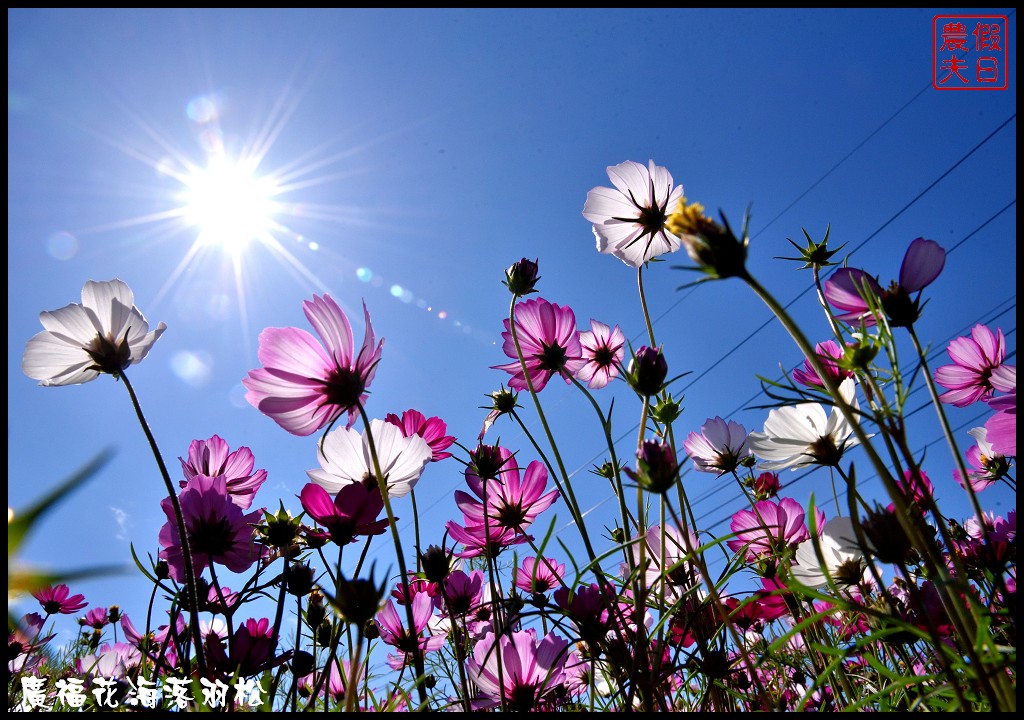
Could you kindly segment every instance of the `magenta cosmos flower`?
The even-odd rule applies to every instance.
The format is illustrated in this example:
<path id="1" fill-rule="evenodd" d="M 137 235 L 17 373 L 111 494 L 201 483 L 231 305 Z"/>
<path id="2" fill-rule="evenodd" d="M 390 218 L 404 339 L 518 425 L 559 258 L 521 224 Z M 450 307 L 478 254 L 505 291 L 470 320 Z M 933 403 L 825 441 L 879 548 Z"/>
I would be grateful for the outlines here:
<path id="1" fill-rule="evenodd" d="M 935 382 L 949 389 L 939 397 L 942 402 L 950 403 L 958 407 L 965 407 L 979 400 L 986 400 L 992 396 L 994 391 L 1015 392 L 1015 370 L 1012 381 L 1006 371 L 996 372 L 1003 365 L 1006 355 L 1005 337 L 998 327 L 995 333 L 981 323 L 972 329 L 970 337 L 959 337 L 950 342 L 947 351 L 953 364 L 941 366 L 934 371 Z"/>
<path id="2" fill-rule="evenodd" d="M 400 654 L 388 655 L 387 662 L 392 669 L 399 670 L 411 663 L 417 648 L 424 654 L 438 650 L 446 644 L 446 635 L 423 635 L 433 615 L 433 601 L 427 593 L 419 593 L 411 599 L 413 628 L 411 632 L 403 626 L 402 618 L 392 600 L 388 600 L 382 609 L 377 614 L 374 622 L 380 634 L 381 641 L 399 650 Z"/>
<path id="3" fill-rule="evenodd" d="M 810 537 L 805 522 L 805 510 L 797 501 L 790 498 L 783 498 L 778 501 L 766 500 L 755 503 L 752 510 L 740 510 L 733 515 L 730 528 L 737 536 L 726 543 L 730 549 L 739 554 L 748 562 L 755 562 L 762 559 L 767 559 L 789 547 L 794 547 Z M 816 515 L 818 528 L 825 524 L 824 514 L 819 510 Z"/>
<path id="4" fill-rule="evenodd" d="M 258 510 L 247 514 L 230 498 L 226 490 L 227 481 L 223 476 L 211 477 L 195 475 L 178 496 L 184 520 L 194 569 L 197 576 L 208 566 L 214 563 L 226 566 L 230 571 L 238 573 L 245 571 L 262 556 L 263 550 L 254 540 L 254 525 L 260 521 L 262 513 Z M 160 558 L 167 561 L 171 577 L 178 582 L 186 580 L 182 544 L 171 500 L 165 497 L 160 503 L 169 521 L 159 531 Z"/>
<path id="5" fill-rule="evenodd" d="M 585 365 L 574 313 L 569 307 L 561 307 L 542 298 L 537 298 L 520 302 L 515 308 L 515 328 L 528 375 L 535 392 L 540 392 L 553 375 L 562 375 L 566 383 L 571 383 L 571 378 Z M 508 385 L 518 390 L 528 389 L 527 377 L 519 360 L 509 321 L 504 319 L 503 352 L 514 361 L 491 368 L 507 371 L 512 376 Z"/>
<path id="6" fill-rule="evenodd" d="M 468 465 L 465 471 L 466 482 L 473 495 L 460 490 L 455 492 L 456 503 L 462 511 L 467 524 L 483 526 L 485 522 L 484 504 L 487 506 L 487 524 L 523 534 L 540 513 L 552 505 L 558 497 L 558 489 L 545 493 L 548 476 L 546 467 L 540 461 L 531 461 L 522 476 L 513 456 L 507 449 L 499 447 L 500 467 L 496 477 L 485 481 L 478 476 L 476 464 Z"/>
<path id="7" fill-rule="evenodd" d="M 725 421 L 722 417 L 709 418 L 702 427 L 700 433 L 691 432 L 684 444 L 684 448 L 693 461 L 695 471 L 714 473 L 720 475 L 731 472 L 753 456 L 747 442 L 747 432 L 742 425 L 733 421 Z"/>
<path id="8" fill-rule="evenodd" d="M 162 321 L 151 333 L 147 322 L 135 305 L 132 291 L 123 281 L 115 279 L 106 282 L 87 281 L 82 290 L 82 305 L 75 303 L 56 310 L 40 312 L 39 319 L 45 329 L 28 341 L 21 363 L 22 371 L 43 386 L 59 386 L 80 384 L 93 380 L 104 372 L 116 377 L 127 367 L 142 360 L 167 327 Z"/>
<path id="9" fill-rule="evenodd" d="M 683 186 L 674 186 L 670 172 L 650 160 L 647 167 L 631 160 L 607 168 L 607 173 L 615 188 L 596 187 L 589 191 L 582 214 L 592 224 L 599 252 L 613 255 L 632 267 L 637 268 L 661 255 L 677 251 L 682 241 L 667 229 L 666 224 L 670 213 L 674 211 L 683 193 Z"/>
<path id="10" fill-rule="evenodd" d="M 306 471 L 310 479 L 331 494 L 337 493 L 345 485 L 360 482 L 369 487 L 377 487 L 377 481 L 370 445 L 371 435 L 390 498 L 406 496 L 414 487 L 432 456 L 431 449 L 423 438 L 417 435 L 406 437 L 401 428 L 379 419 L 373 419 L 368 432 L 360 433 L 350 428 L 336 428 L 328 433 L 318 447 L 318 459 L 322 468 Z"/>
<path id="11" fill-rule="evenodd" d="M 332 541 L 341 546 L 354 542 L 358 536 L 378 535 L 384 533 L 390 522 L 386 519 L 377 519 L 384 506 L 378 485 L 368 487 L 359 481 L 342 486 L 333 500 L 325 489 L 315 483 L 308 483 L 300 493 L 300 502 L 306 513 L 315 519 L 318 524 L 327 529 Z"/>
<path id="12" fill-rule="evenodd" d="M 187 460 L 179 457 L 186 480 L 179 483 L 183 489 L 189 480 L 200 474 L 209 477 L 224 476 L 229 497 L 243 510 L 248 510 L 251 506 L 255 494 L 266 480 L 268 471 L 262 469 L 253 472 L 255 461 L 250 448 L 242 446 L 231 453 L 227 443 L 216 434 L 207 440 L 193 440 L 189 448 Z"/>
<path id="13" fill-rule="evenodd" d="M 562 585 L 562 580 L 565 574 L 565 566 L 552 558 L 539 558 L 527 557 L 523 561 L 521 566 L 516 570 L 514 578 L 514 585 L 525 592 L 533 594 L 547 592 Z"/>
<path id="14" fill-rule="evenodd" d="M 824 284 L 824 294 L 828 302 L 842 313 L 836 315 L 836 320 L 855 325 L 863 321 L 866 326 L 874 325 L 875 321 L 868 298 L 875 307 L 881 306 L 893 327 L 907 327 L 913 325 L 920 315 L 920 296 L 914 299 L 910 297 L 913 293 L 918 293 L 935 280 L 944 268 L 946 251 L 934 241 L 918 237 L 908 247 L 901 266 L 898 282 L 893 282 L 888 290 L 883 290 L 877 279 L 858 269 L 840 268 Z"/>
<path id="15" fill-rule="evenodd" d="M 258 356 L 263 367 L 251 371 L 242 382 L 247 389 L 246 400 L 293 435 L 308 436 L 337 420 L 344 412 L 348 413 L 347 427 L 351 427 L 367 396 L 365 392 L 373 379 L 381 354 L 383 339 L 374 347 L 375 337 L 368 312 L 364 302 L 365 333 L 362 347 L 356 353 L 351 327 L 347 316 L 330 296 L 326 294 L 303 303 L 304 314 L 322 339 L 323 345 L 306 331 L 298 328 L 266 328 L 260 333 Z"/>
<path id="16" fill-rule="evenodd" d="M 1016 395 L 1015 390 L 1009 395 L 989 399 L 988 406 L 997 412 L 984 424 L 988 440 L 992 447 L 992 452 L 1009 457 L 1016 457 Z"/>
<path id="17" fill-rule="evenodd" d="M 591 330 L 580 332 L 580 341 L 584 364 L 577 372 L 577 378 L 593 389 L 603 388 L 618 375 L 624 355 L 625 337 L 618 324 L 613 329 L 601 322 L 591 319 Z"/>
<path id="18" fill-rule="evenodd" d="M 71 595 L 68 587 L 63 583 L 31 593 L 37 599 L 48 616 L 55 614 L 73 614 L 89 605 L 82 594 Z"/>
<path id="19" fill-rule="evenodd" d="M 519 632 L 512 632 L 511 637 L 503 635 L 496 640 L 494 633 L 489 633 L 476 644 L 472 657 L 467 660 L 466 667 L 469 676 L 479 689 L 479 696 L 473 702 L 473 710 L 479 710 L 499 706 L 503 698 L 510 711 L 531 711 L 555 702 L 555 690 L 565 682 L 565 665 L 569 652 L 569 642 L 551 633 L 538 641 L 536 631 L 532 628 Z"/>
<path id="20" fill-rule="evenodd" d="M 823 368 L 837 386 L 845 379 L 854 375 L 851 371 L 840 369 L 836 361 L 843 357 L 844 352 L 838 343 L 832 340 L 828 340 L 817 344 L 815 348 L 815 352 Z M 801 367 L 794 370 L 792 374 L 794 380 L 806 386 L 822 388 L 824 383 L 812 366 L 809 360 L 805 359 Z"/>
<path id="21" fill-rule="evenodd" d="M 452 456 L 452 454 L 446 451 L 455 441 L 456 437 L 446 435 L 447 427 L 446 423 L 438 417 L 427 418 L 417 410 L 411 409 L 404 412 L 400 419 L 395 413 L 390 413 L 385 416 L 385 421 L 401 428 L 404 436 L 408 437 L 417 435 L 426 441 L 432 452 L 431 461 L 435 462 Z"/>

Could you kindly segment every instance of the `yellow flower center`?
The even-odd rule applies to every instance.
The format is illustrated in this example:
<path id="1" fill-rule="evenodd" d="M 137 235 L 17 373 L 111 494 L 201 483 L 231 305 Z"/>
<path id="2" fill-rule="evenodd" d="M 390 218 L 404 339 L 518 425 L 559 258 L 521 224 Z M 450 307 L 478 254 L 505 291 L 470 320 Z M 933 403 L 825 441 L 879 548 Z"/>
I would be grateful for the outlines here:
<path id="1" fill-rule="evenodd" d="M 678 236 L 687 235 L 706 236 L 717 233 L 717 224 L 704 213 L 704 206 L 699 203 L 688 203 L 686 198 L 682 197 L 679 201 L 678 210 L 668 218 L 666 225 L 669 231 Z"/>

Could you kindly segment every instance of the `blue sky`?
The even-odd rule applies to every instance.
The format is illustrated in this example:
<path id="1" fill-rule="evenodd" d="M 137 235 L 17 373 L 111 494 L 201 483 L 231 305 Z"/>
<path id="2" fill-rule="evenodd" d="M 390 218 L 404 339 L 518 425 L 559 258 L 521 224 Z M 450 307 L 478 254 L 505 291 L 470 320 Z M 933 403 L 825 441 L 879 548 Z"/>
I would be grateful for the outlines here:
<path id="1" fill-rule="evenodd" d="M 521 256 L 540 260 L 541 297 L 573 307 L 582 330 L 592 318 L 620 326 L 636 346 L 647 342 L 633 269 L 598 252 L 582 210 L 588 189 L 609 184 L 605 168 L 627 160 L 664 164 L 691 199 L 725 211 L 734 225 L 752 205 L 750 271 L 792 309 L 812 339 L 827 338 L 827 325 L 796 264 L 774 259 L 793 254 L 787 239 L 830 232 L 856 265 L 889 282 L 912 238 L 933 238 L 951 252 L 917 329 L 943 365 L 945 343 L 982 321 L 1004 329 L 1011 352 L 1016 349 L 1016 66 L 1011 63 L 1007 90 L 950 92 L 932 88 L 932 17 L 957 10 L 8 10 L 8 267 L 9 507 L 21 508 L 109 445 L 117 454 L 98 476 L 50 516 L 25 548 L 24 559 L 62 569 L 128 560 L 128 543 L 155 554 L 162 485 L 124 389 L 107 377 L 79 387 L 40 388 L 19 370 L 25 342 L 40 329 L 37 314 L 78 300 L 85 280 L 123 279 L 151 324 L 166 321 L 169 330 L 130 375 L 171 472 L 193 439 L 219 434 L 233 447 L 247 445 L 270 476 L 256 503 L 300 510 L 296 497 L 315 461 L 315 439 L 290 436 L 243 401 L 240 381 L 257 363 L 257 336 L 264 326 L 306 326 L 301 301 L 326 290 L 348 311 L 361 338 L 361 300 L 386 343 L 368 406 L 372 418 L 411 408 L 442 417 L 461 443 L 474 445 L 488 395 L 506 380 L 500 334 L 509 302 L 502 271 Z M 672 388 L 686 408 L 675 430 L 680 438 L 716 414 L 762 429 L 758 378 L 798 364 L 798 352 L 749 290 L 734 280 L 677 291 L 694 276 L 669 268 L 687 260 L 679 253 L 645 273 L 646 296 L 673 375 L 691 372 Z M 217 142 L 231 158 L 259 157 L 256 173 L 281 185 L 270 239 L 235 250 L 210 243 L 196 250 L 197 229 L 180 218 L 185 167 L 203 167 Z M 607 484 L 588 472 L 606 456 L 596 417 L 578 393 L 556 381 L 541 396 L 596 535 L 613 509 Z M 416 489 L 424 544 L 439 542 L 445 520 L 458 517 L 451 493 L 462 486 L 461 466 L 452 460 L 429 466 Z M 914 435 L 943 504 L 961 502 L 933 413 L 927 408 L 914 413 Z M 691 472 L 683 479 L 704 525 L 720 524 L 740 505 L 734 486 Z M 116 603 L 141 614 L 148 590 L 143 579 L 131 575 L 77 585 L 94 606 Z M 614 396 L 619 456 L 630 456 L 640 412 L 620 383 L 597 395 L 606 407 Z M 487 436 L 519 451 L 522 465 L 537 456 L 520 433 L 504 419 Z M 787 493 L 802 502 L 832 494 L 821 473 L 796 482 Z M 560 503 L 542 517 L 570 547 L 577 541 Z M 981 497 L 985 508 L 1003 514 L 1017 505 L 1013 493 L 994 488 Z M 950 409 L 965 450 L 979 411 Z M 1010 61 L 1016 57 L 1014 11 L 996 8 L 960 12 L 1009 16 Z M 396 511 L 409 534 L 412 507 L 399 501 Z M 381 567 L 392 562 L 388 544 L 381 544 Z M 921 388 L 909 407 L 925 403 Z"/>

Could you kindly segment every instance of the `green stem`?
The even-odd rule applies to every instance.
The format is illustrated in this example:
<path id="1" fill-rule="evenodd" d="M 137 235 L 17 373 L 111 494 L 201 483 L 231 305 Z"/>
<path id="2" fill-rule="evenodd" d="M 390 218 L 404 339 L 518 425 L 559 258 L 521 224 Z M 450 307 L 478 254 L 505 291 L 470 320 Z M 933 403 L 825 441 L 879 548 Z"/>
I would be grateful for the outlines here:
<path id="1" fill-rule="evenodd" d="M 414 641 L 413 657 L 416 673 L 415 684 L 421 704 L 425 708 L 427 701 L 423 652 L 419 646 L 418 639 L 413 636 L 415 625 L 407 572 L 401 540 L 393 512 L 386 478 L 381 469 L 369 419 L 362 404 L 358 402 L 357 406 L 363 422 L 373 465 L 374 475 L 378 484 L 388 519 L 393 541 L 396 551 L 403 593 L 406 600 L 405 606 L 408 625 L 408 632 Z"/>
<path id="2" fill-rule="evenodd" d="M 206 676 L 206 666 L 199 623 L 198 596 L 195 575 L 188 534 L 177 493 L 156 442 L 147 422 L 133 387 L 122 369 L 118 374 L 129 394 L 138 419 L 151 448 L 172 504 L 180 540 L 186 578 L 187 598 L 190 616 L 190 629 L 195 650 L 197 665 L 200 676 Z"/>

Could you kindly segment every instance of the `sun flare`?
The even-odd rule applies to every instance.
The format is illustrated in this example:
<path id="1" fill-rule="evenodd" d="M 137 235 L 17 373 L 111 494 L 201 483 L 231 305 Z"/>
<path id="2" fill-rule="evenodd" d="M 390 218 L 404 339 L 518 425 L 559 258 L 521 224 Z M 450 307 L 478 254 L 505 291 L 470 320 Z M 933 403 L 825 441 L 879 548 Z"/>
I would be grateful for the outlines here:
<path id="1" fill-rule="evenodd" d="M 257 176 L 251 163 L 234 162 L 221 155 L 211 159 L 206 168 L 196 168 L 184 179 L 185 189 L 181 198 L 184 204 L 184 218 L 189 225 L 198 228 L 198 240 L 201 244 L 217 246 L 235 253 L 243 251 L 251 240 L 262 238 L 275 226 L 274 216 L 278 208 L 273 199 L 280 191 L 269 178 Z"/>

